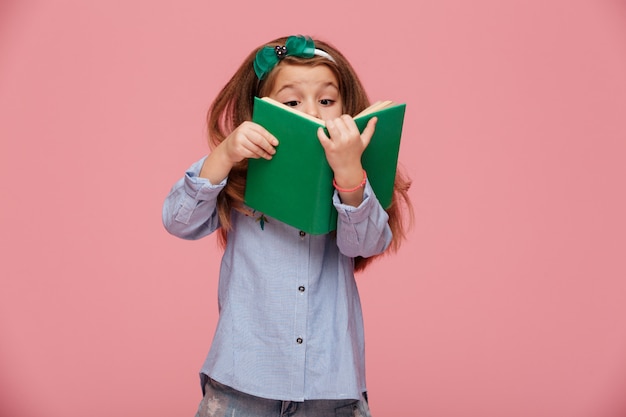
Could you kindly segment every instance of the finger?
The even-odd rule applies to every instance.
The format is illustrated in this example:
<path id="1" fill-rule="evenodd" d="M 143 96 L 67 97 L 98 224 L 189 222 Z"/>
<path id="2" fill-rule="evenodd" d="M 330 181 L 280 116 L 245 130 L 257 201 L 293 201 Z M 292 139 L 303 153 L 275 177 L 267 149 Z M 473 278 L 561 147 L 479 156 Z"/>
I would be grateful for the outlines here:
<path id="1" fill-rule="evenodd" d="M 246 148 L 255 155 L 268 159 L 277 152 L 274 146 L 278 144 L 278 140 L 270 133 L 259 125 L 257 129 L 253 129 L 247 133 L 245 143 L 247 143 Z"/>
<path id="2" fill-rule="evenodd" d="M 255 142 L 249 142 L 249 149 L 255 156 L 267 159 L 271 159 L 276 153 L 276 149 L 271 145 L 267 142 L 266 138 L 262 138 Z"/>
<path id="3" fill-rule="evenodd" d="M 254 145 L 264 154 L 273 155 L 276 153 L 276 149 L 272 143 L 277 143 L 277 140 L 272 136 L 256 136 L 253 141 Z"/>
<path id="4" fill-rule="evenodd" d="M 250 124 L 248 127 L 250 134 L 251 134 L 250 139 L 254 138 L 255 143 L 263 147 L 268 151 L 279 144 L 278 139 L 262 126 L 253 122 L 249 122 Z M 257 140 L 262 139 L 265 143 Z"/>
<path id="5" fill-rule="evenodd" d="M 268 160 L 272 159 L 273 155 L 269 153 L 262 148 L 250 142 L 243 146 L 243 152 L 246 158 L 251 158 L 256 159 L 263 158 Z"/>
<path id="6" fill-rule="evenodd" d="M 261 125 L 255 124 L 255 130 L 266 140 L 269 145 L 273 147 L 278 146 L 279 142 L 277 138 L 267 130 L 263 127 Z"/>
<path id="7" fill-rule="evenodd" d="M 317 135 L 320 142 L 323 148 L 325 149 L 332 144 L 332 143 L 331 139 L 327 136 L 323 128 L 319 127 L 317 131 Z M 328 124 L 327 122 L 327 126 L 328 128 Z"/>
<path id="8" fill-rule="evenodd" d="M 340 140 L 348 135 L 350 130 L 345 120 L 341 117 L 338 118 L 326 121 L 326 124 L 331 140 Z"/>
<path id="9" fill-rule="evenodd" d="M 369 143 L 375 131 L 375 129 L 378 119 L 377 117 L 372 117 L 368 122 L 365 128 L 361 134 L 361 137 L 365 146 L 367 146 Z"/>
<path id="10" fill-rule="evenodd" d="M 254 158 L 256 159 L 261 158 L 270 159 L 275 150 L 270 146 L 270 150 L 266 150 L 263 146 L 259 145 L 267 142 L 261 135 L 250 130 L 246 132 L 241 131 L 233 138 L 232 147 L 234 154 L 240 158 Z"/>

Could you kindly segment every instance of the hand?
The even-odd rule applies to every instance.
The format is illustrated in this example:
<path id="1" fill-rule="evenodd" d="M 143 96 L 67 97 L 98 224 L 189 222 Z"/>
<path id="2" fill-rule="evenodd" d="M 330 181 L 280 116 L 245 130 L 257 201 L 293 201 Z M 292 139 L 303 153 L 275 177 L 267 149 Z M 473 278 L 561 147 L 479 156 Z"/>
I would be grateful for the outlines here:
<path id="1" fill-rule="evenodd" d="M 263 127 L 250 121 L 246 121 L 241 124 L 216 147 L 208 156 L 204 163 L 199 176 L 204 178 L 208 178 L 213 184 L 218 184 L 227 176 L 234 165 L 246 158 L 260 158 L 271 159 L 276 152 L 275 148 L 278 144 L 278 140 Z"/>
<path id="2" fill-rule="evenodd" d="M 224 153 L 227 159 L 234 164 L 248 158 L 264 158 L 270 160 L 276 151 L 274 147 L 278 145 L 278 140 L 262 126 L 250 121 L 245 121 L 234 130 L 219 146 Z"/>
<path id="3" fill-rule="evenodd" d="M 338 118 L 326 121 L 326 126 L 330 135 L 330 138 L 325 135 L 323 129 L 318 129 L 318 138 L 325 152 L 328 163 L 333 171 L 338 182 L 343 177 L 357 177 L 357 185 L 362 177 L 361 156 L 368 145 L 374 133 L 377 118 L 371 118 L 361 134 L 352 117 L 348 115 L 344 115 Z"/>
<path id="4" fill-rule="evenodd" d="M 364 131 L 360 133 L 352 117 L 344 115 L 339 118 L 326 121 L 326 126 L 330 135 L 330 139 L 325 135 L 323 129 L 318 129 L 318 137 L 326 155 L 327 160 L 333 172 L 336 184 L 345 189 L 351 189 L 359 185 L 363 180 L 363 171 L 361 163 L 361 156 L 372 138 L 377 120 L 375 117 L 369 120 Z M 343 203 L 357 207 L 363 200 L 363 188 L 359 187 L 351 192 L 339 191 L 339 197 Z"/>

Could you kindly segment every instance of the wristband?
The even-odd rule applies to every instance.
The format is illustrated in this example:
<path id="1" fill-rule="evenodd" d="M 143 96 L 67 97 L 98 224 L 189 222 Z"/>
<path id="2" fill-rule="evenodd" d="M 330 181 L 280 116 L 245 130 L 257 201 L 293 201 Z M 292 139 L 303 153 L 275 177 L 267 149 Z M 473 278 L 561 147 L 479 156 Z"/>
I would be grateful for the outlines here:
<path id="1" fill-rule="evenodd" d="M 355 187 L 350 189 L 346 189 L 339 187 L 334 178 L 333 179 L 333 185 L 336 190 L 340 192 L 347 193 L 354 192 L 361 188 L 365 186 L 367 179 L 367 175 L 365 170 L 363 170 L 363 179 L 361 183 Z"/>

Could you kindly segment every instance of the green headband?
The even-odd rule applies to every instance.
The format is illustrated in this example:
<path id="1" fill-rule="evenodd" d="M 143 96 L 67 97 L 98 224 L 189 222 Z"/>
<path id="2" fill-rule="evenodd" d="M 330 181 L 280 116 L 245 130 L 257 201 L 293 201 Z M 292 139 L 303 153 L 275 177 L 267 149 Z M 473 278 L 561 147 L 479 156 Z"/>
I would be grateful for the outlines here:
<path id="1" fill-rule="evenodd" d="M 326 58 L 334 62 L 334 59 L 326 52 L 316 48 L 313 39 L 307 36 L 298 35 L 288 37 L 284 46 L 279 45 L 274 47 L 270 46 L 265 46 L 257 52 L 254 62 L 254 69 L 257 76 L 260 80 L 264 79 L 279 62 L 287 56 L 294 56 L 304 58 L 310 58 L 316 55 Z"/>

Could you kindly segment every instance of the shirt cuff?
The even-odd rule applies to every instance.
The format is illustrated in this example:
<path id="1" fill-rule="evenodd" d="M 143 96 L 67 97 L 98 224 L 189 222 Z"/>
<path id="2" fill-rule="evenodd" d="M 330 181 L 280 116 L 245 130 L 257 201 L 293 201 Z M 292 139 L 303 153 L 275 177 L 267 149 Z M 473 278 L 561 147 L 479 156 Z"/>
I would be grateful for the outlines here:
<path id="1" fill-rule="evenodd" d="M 184 181 L 184 188 L 187 195 L 198 201 L 215 199 L 217 194 L 223 189 L 227 182 L 227 177 L 218 184 L 212 184 L 210 180 L 198 176 L 206 158 L 205 156 L 204 158 L 194 164 L 185 172 Z"/>
<path id="2" fill-rule="evenodd" d="M 372 205 L 377 201 L 368 179 L 364 187 L 363 199 L 361 203 L 356 207 L 348 205 L 342 203 L 336 190 L 334 191 L 333 198 L 333 203 L 338 213 L 340 221 L 352 224 L 361 222 L 367 219 L 370 213 Z"/>

